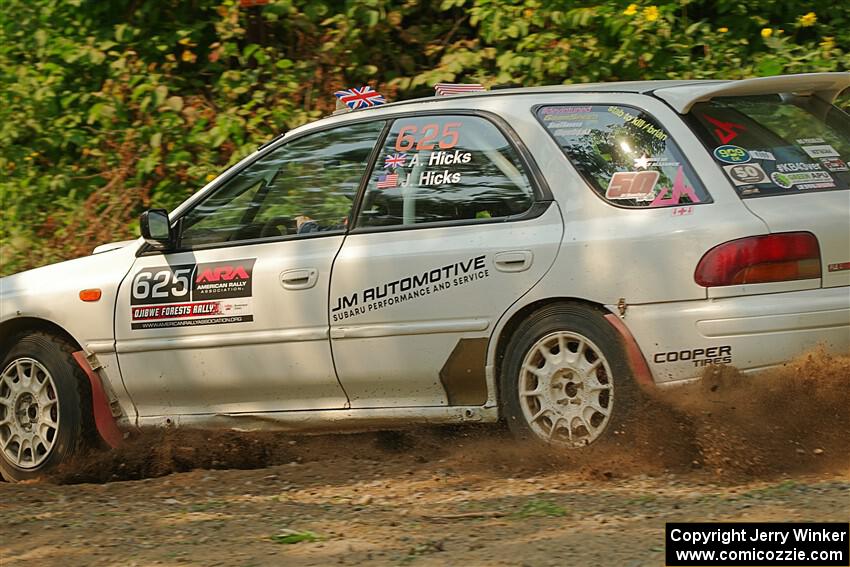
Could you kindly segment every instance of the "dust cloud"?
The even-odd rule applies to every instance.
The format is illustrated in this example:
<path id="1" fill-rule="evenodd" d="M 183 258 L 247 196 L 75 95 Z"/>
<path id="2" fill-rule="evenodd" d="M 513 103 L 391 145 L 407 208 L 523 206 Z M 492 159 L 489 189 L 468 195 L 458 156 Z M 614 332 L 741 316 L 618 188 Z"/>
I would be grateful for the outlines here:
<path id="1" fill-rule="evenodd" d="M 57 470 L 48 480 L 58 483 L 106 482 L 156 477 L 197 469 L 252 469 L 284 464 L 326 463 L 328 474 L 349 475 L 364 463 L 388 476 L 434 464 L 470 477 L 535 475 L 556 470 L 570 470 L 582 477 L 602 480 L 642 475 L 679 474 L 732 482 L 749 478 L 764 479 L 810 473 L 846 473 L 850 468 L 850 355 L 835 355 L 817 348 L 782 366 L 756 374 L 743 374 L 731 367 L 708 367 L 701 381 L 685 386 L 643 392 L 628 421 L 613 436 L 576 451 L 513 440 L 502 426 L 452 426 L 390 432 L 302 436 L 270 432 L 242 433 L 238 432 L 162 429 L 133 433 L 119 449 L 87 452 Z"/>

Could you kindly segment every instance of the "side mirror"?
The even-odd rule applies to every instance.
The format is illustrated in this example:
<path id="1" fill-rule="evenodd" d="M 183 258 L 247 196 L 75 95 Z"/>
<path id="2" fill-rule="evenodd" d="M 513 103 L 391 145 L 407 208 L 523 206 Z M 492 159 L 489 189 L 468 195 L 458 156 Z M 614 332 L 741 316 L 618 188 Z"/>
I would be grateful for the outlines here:
<path id="1" fill-rule="evenodd" d="M 169 221 L 166 209 L 151 209 L 142 213 L 140 217 L 140 227 L 141 235 L 147 243 L 158 249 L 162 250 L 171 248 L 173 245 L 173 233 Z"/>

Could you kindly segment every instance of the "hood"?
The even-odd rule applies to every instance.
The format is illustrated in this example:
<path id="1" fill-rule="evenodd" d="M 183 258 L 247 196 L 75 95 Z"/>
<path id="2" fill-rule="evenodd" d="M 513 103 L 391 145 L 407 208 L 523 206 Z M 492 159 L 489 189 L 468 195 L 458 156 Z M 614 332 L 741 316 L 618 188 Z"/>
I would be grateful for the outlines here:
<path id="1" fill-rule="evenodd" d="M 0 278 L 0 297 L 7 299 L 17 296 L 37 296 L 61 289 L 82 289 L 107 285 L 111 283 L 117 284 L 132 265 L 135 254 L 135 248 L 126 246 L 88 256 L 48 265 Z"/>
<path id="2" fill-rule="evenodd" d="M 133 240 L 128 240 L 112 242 L 99 245 L 93 249 L 92 254 L 93 255 L 102 253 L 125 247 L 136 242 L 139 239 L 131 239 Z"/>

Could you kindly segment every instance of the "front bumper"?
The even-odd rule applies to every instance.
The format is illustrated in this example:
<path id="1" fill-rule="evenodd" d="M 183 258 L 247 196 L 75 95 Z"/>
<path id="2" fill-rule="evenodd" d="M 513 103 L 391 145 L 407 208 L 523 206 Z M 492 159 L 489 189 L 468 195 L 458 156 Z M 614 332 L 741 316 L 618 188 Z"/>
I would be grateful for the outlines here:
<path id="1" fill-rule="evenodd" d="M 778 365 L 817 345 L 822 345 L 832 352 L 850 353 L 850 286 L 811 290 L 691 301 L 629 306 L 623 321 L 636 339 L 657 384 L 698 378 L 709 364 L 729 364 L 741 370 L 752 370 Z"/>

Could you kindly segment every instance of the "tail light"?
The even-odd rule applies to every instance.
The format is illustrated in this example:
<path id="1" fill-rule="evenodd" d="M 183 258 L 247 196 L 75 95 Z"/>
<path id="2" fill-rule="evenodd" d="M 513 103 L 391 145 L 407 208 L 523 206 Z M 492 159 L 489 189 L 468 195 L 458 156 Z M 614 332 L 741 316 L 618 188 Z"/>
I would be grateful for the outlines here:
<path id="1" fill-rule="evenodd" d="M 818 241 L 813 234 L 806 232 L 791 232 L 743 238 L 721 244 L 708 251 L 701 259 L 697 266 L 694 277 L 697 284 L 706 287 L 786 281 L 817 278 L 821 277 L 821 262 Z"/>

